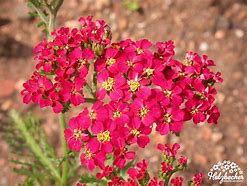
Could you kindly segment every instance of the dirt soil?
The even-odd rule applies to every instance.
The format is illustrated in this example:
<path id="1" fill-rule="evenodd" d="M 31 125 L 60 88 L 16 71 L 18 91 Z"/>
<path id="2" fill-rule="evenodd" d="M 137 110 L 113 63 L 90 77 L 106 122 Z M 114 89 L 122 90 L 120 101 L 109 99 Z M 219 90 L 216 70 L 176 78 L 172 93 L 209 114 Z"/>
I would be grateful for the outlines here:
<path id="1" fill-rule="evenodd" d="M 206 174 L 203 185 L 213 185 L 212 181 L 208 180 L 207 173 L 213 165 L 219 161 L 228 160 L 235 162 L 240 166 L 244 173 L 245 179 L 243 183 L 233 183 L 224 185 L 247 185 L 247 67 L 247 0 L 140 0 L 140 11 L 132 11 L 123 6 L 120 0 L 71 0 L 64 3 L 58 16 L 58 25 L 64 25 L 72 27 L 77 25 L 77 19 L 81 16 L 93 15 L 98 19 L 104 19 L 112 28 L 114 42 L 129 37 L 133 39 L 147 38 L 153 41 L 175 40 L 176 54 L 179 59 L 183 59 L 185 52 L 189 50 L 196 51 L 201 54 L 206 54 L 216 62 L 216 69 L 222 72 L 224 81 L 218 88 L 217 104 L 222 112 L 219 123 L 213 126 L 206 124 L 194 125 L 190 123 L 186 124 L 180 138 L 174 136 L 170 137 L 170 141 L 183 143 L 182 153 L 189 157 L 191 169 L 186 173 L 186 177 L 191 176 L 193 172 L 200 171 Z M 35 65 L 32 54 L 32 49 L 42 37 L 41 30 L 36 28 L 37 20 L 28 17 L 28 10 L 24 0 L 0 0 L 0 125 L 4 125 L 8 111 L 14 108 L 24 112 L 31 110 L 41 117 L 47 132 L 51 137 L 51 143 L 59 149 L 58 138 L 56 134 L 58 129 L 57 118 L 48 110 L 41 111 L 36 106 L 29 107 L 22 104 L 19 92 L 25 79 L 29 78 Z M 11 157 L 5 141 L 0 140 L 0 186 L 13 186 L 20 182 L 21 178 L 12 173 L 12 165 L 7 161 Z M 168 141 L 167 139 L 154 134 L 151 139 L 155 142 L 144 151 L 143 156 L 151 161 L 154 173 L 157 169 L 156 164 L 160 159 L 151 153 L 155 143 Z"/>

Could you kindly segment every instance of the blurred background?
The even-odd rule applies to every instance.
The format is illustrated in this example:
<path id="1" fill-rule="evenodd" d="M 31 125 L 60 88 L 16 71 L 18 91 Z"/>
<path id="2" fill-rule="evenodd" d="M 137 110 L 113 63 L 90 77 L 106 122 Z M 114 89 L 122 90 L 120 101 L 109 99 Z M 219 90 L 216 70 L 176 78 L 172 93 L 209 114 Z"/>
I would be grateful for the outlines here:
<path id="1" fill-rule="evenodd" d="M 190 158 L 190 170 L 184 175 L 190 177 L 195 171 L 201 171 L 206 174 L 217 161 L 229 160 L 238 164 L 244 173 L 245 179 L 243 183 L 233 183 L 224 185 L 247 185 L 247 83 L 247 0 L 241 0 L 135 0 L 65 0 L 58 14 L 57 22 L 59 26 L 64 25 L 70 27 L 77 27 L 77 19 L 81 16 L 93 15 L 97 19 L 103 19 L 111 26 L 113 34 L 113 41 L 129 38 L 136 39 L 146 38 L 155 41 L 174 40 L 176 47 L 176 55 L 178 59 L 183 59 L 186 51 L 191 50 L 202 54 L 206 54 L 216 62 L 216 70 L 221 71 L 225 82 L 218 86 L 217 104 L 221 111 L 221 116 L 218 124 L 211 126 L 205 123 L 197 126 L 187 123 L 179 139 L 174 135 L 168 139 L 172 142 L 180 142 L 182 146 L 182 153 Z M 7 145 L 1 137 L 3 126 L 8 125 L 7 112 L 13 108 L 25 113 L 31 111 L 41 118 L 43 126 L 50 137 L 50 143 L 56 147 L 59 154 L 58 130 L 57 117 L 49 109 L 42 111 L 34 105 L 24 107 L 19 93 L 25 80 L 30 77 L 35 65 L 32 54 L 32 49 L 41 39 L 43 35 L 40 29 L 35 26 L 39 22 L 28 15 L 29 10 L 24 0 L 0 0 L 0 136 L 0 186 L 15 186 L 22 178 L 15 175 L 12 171 L 13 165 L 7 160 L 12 157 Z M 156 142 L 166 143 L 167 139 L 156 134 L 152 134 L 152 142 L 139 158 L 148 158 L 155 173 L 158 169 L 157 164 L 160 158 L 153 153 Z M 205 176 L 203 185 L 214 185 L 210 180 Z"/>

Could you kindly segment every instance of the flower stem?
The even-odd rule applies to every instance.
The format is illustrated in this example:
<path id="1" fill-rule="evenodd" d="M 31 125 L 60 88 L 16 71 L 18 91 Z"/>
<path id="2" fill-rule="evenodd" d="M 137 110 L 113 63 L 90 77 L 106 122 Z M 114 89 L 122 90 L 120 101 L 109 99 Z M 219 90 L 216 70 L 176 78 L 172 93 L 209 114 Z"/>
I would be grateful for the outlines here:
<path id="1" fill-rule="evenodd" d="M 94 103 L 95 101 L 95 99 L 93 98 L 85 98 L 85 102 L 88 103 Z"/>
<path id="2" fill-rule="evenodd" d="M 16 111 L 11 111 L 10 115 L 17 127 L 20 131 L 25 139 L 27 144 L 30 148 L 34 154 L 40 161 L 43 165 L 45 168 L 46 166 L 49 171 L 50 169 L 51 174 L 56 180 L 60 181 L 60 179 L 61 179 L 58 171 L 54 166 L 50 160 L 44 154 L 39 145 L 35 140 L 33 136 L 33 135 L 30 134 L 24 121 L 23 120 Z"/>
<path id="3" fill-rule="evenodd" d="M 168 186 L 168 185 L 173 174 L 177 172 L 183 170 L 179 168 L 175 168 L 174 170 L 170 172 L 169 176 L 165 179 L 165 183 L 164 186 Z"/>
<path id="4" fill-rule="evenodd" d="M 95 95 L 92 89 L 88 84 L 89 83 L 85 83 L 85 87 L 88 93 L 92 96 L 93 96 L 94 99 L 95 97 Z"/>
<path id="5" fill-rule="evenodd" d="M 95 70 L 93 74 L 92 88 L 92 90 L 94 94 L 95 98 L 96 97 L 97 85 L 97 71 Z"/>
<path id="6" fill-rule="evenodd" d="M 64 131 L 66 127 L 66 125 L 64 113 L 61 113 L 59 118 L 60 128 L 60 138 L 63 149 L 63 154 L 65 157 L 68 153 L 68 150 L 66 141 L 64 137 Z M 62 175 L 61 182 L 61 186 L 65 186 L 67 185 L 68 177 L 69 166 L 68 157 L 66 157 L 63 163 Z"/>

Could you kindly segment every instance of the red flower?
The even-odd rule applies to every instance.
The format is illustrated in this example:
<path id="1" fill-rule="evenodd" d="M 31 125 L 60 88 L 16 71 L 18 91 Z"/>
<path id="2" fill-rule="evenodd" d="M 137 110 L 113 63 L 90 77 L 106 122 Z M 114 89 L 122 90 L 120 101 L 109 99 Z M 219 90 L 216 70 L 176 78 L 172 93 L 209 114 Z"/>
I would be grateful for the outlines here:
<path id="1" fill-rule="evenodd" d="M 112 152 L 113 149 L 112 140 L 115 140 L 113 134 L 114 131 L 116 127 L 116 125 L 108 120 L 109 121 L 99 122 L 95 122 L 92 126 L 92 133 L 96 135 L 97 141 L 94 142 L 97 143 L 98 143 L 99 150 L 103 151 L 104 153 L 108 153 Z"/>
<path id="2" fill-rule="evenodd" d="M 114 101 L 118 101 L 118 100 L 122 99 L 123 95 L 122 87 L 126 82 L 126 81 L 121 75 L 111 76 L 110 75 L 108 72 L 109 71 L 103 70 L 98 76 L 98 81 L 100 85 L 101 83 L 101 87 L 97 92 L 97 97 L 99 100 L 103 100 L 105 98 L 106 94 L 109 94 L 110 98 Z"/>
<path id="3" fill-rule="evenodd" d="M 108 117 L 108 111 L 103 104 L 104 103 L 100 101 L 96 101 L 98 102 L 95 102 L 92 106 L 90 110 L 86 107 L 79 115 L 86 116 L 87 120 L 87 122 L 91 124 L 97 121 L 105 121 Z"/>
<path id="4" fill-rule="evenodd" d="M 195 173 L 192 179 L 194 185 L 196 186 L 200 186 L 203 180 L 203 173 L 197 173 L 196 175 Z"/>
<path id="5" fill-rule="evenodd" d="M 193 122 L 196 124 L 202 122 L 206 120 L 206 112 L 210 106 L 210 104 L 208 102 L 196 99 L 191 99 L 186 102 L 186 104 L 187 118 L 193 118 Z"/>
<path id="6" fill-rule="evenodd" d="M 104 69 L 107 69 L 110 73 L 114 73 L 115 74 L 119 73 L 118 64 L 121 59 L 120 57 L 119 59 L 118 52 L 119 52 L 118 49 L 114 48 L 107 48 L 103 57 L 98 59 L 95 63 L 95 69 L 100 72 L 101 71 Z"/>
<path id="7" fill-rule="evenodd" d="M 126 163 L 126 159 L 131 160 L 135 158 L 135 152 L 127 151 L 129 150 L 125 147 L 125 143 L 123 139 L 121 138 L 120 138 L 116 141 L 118 142 L 115 147 L 116 148 L 114 152 L 114 156 L 115 158 L 113 162 L 113 164 L 120 168 L 123 168 L 124 167 Z"/>
<path id="8" fill-rule="evenodd" d="M 157 148 L 166 155 L 171 157 L 175 157 L 179 148 L 180 148 L 180 145 L 177 143 L 175 143 L 171 148 L 169 144 L 162 145 L 164 144 L 159 144 L 158 143 Z"/>
<path id="9" fill-rule="evenodd" d="M 109 114 L 109 118 L 111 118 L 115 124 L 116 123 L 118 125 L 123 125 L 129 122 L 129 108 L 128 104 L 124 103 L 121 101 L 115 102 L 111 101 L 110 103 L 105 106 L 107 107 Z"/>
<path id="10" fill-rule="evenodd" d="M 122 50 L 124 51 L 121 53 L 121 57 L 119 61 L 118 66 L 119 71 L 123 73 L 132 72 L 137 72 L 141 73 L 143 69 L 144 64 L 143 63 L 143 62 L 138 56 L 134 50 L 131 51 L 127 50 L 129 49 L 125 50 L 125 46 Z M 132 41 L 126 45 L 129 45 L 127 46 L 132 45 Z"/>
<path id="11" fill-rule="evenodd" d="M 149 181 L 148 186 L 163 186 L 164 185 L 164 181 L 159 180 L 161 181 L 159 181 L 157 177 L 154 177 Z"/>
<path id="12" fill-rule="evenodd" d="M 105 166 L 107 167 L 104 167 L 101 173 L 97 173 L 96 176 L 98 180 L 99 178 L 99 180 L 105 177 L 106 178 L 110 176 L 114 171 L 113 167 L 109 166 Z"/>
<path id="13" fill-rule="evenodd" d="M 147 86 L 148 84 L 148 80 L 144 79 L 141 78 L 137 72 L 132 72 L 134 73 L 130 73 L 128 78 L 127 85 L 128 83 L 128 88 L 125 92 L 125 100 L 127 101 L 134 97 L 138 97 L 143 99 L 147 99 L 151 94 L 151 89 Z"/>
<path id="14" fill-rule="evenodd" d="M 70 54 L 69 58 L 70 66 L 70 74 L 74 73 L 74 71 L 77 71 L 77 76 L 84 77 L 86 76 L 85 71 L 89 70 L 88 69 L 89 61 L 93 59 L 95 56 L 94 52 L 91 49 L 87 48 L 82 50 L 79 48 L 75 48 Z"/>
<path id="15" fill-rule="evenodd" d="M 152 44 L 149 40 L 145 39 L 141 39 L 143 40 L 140 40 L 136 42 L 132 43 L 128 46 L 126 48 L 126 52 L 131 52 L 135 51 L 136 54 L 140 56 L 139 57 L 140 59 L 147 58 L 151 57 L 152 55 L 150 51 L 149 52 L 149 48 L 153 45 Z"/>
<path id="16" fill-rule="evenodd" d="M 179 86 L 171 80 L 167 80 L 163 77 L 159 77 L 159 79 L 155 80 L 155 83 L 161 87 L 163 89 L 161 90 L 156 90 L 157 95 L 158 99 L 160 102 L 163 107 L 164 105 L 164 107 L 169 105 L 172 104 L 172 106 L 176 107 L 181 105 L 184 100 L 181 93 L 182 93 L 182 90 L 180 86 Z"/>
<path id="17" fill-rule="evenodd" d="M 166 174 L 172 171 L 174 168 L 172 165 L 166 162 L 162 162 L 161 165 L 161 167 L 162 173 Z"/>
<path id="18" fill-rule="evenodd" d="M 218 118 L 220 117 L 220 113 L 218 107 L 214 106 L 208 110 L 208 116 L 209 114 L 208 120 L 207 118 L 208 123 L 213 123 L 217 124 Z"/>
<path id="19" fill-rule="evenodd" d="M 142 100 L 141 98 L 136 98 L 132 103 L 130 106 L 133 116 L 138 118 L 142 121 L 145 126 L 150 126 L 154 123 L 156 119 L 160 117 L 161 111 L 158 105 L 157 104 L 157 100 L 153 99 Z"/>
<path id="20" fill-rule="evenodd" d="M 136 168 L 129 168 L 127 172 L 130 177 L 134 179 L 140 180 L 144 179 L 147 173 L 148 162 L 145 160 L 141 161 L 143 162 L 138 162 L 136 166 Z"/>
<path id="21" fill-rule="evenodd" d="M 173 186 L 182 186 L 184 178 L 183 180 L 183 177 L 178 176 L 176 177 L 171 179 L 171 182 Z"/>
<path id="22" fill-rule="evenodd" d="M 86 121 L 85 123 L 86 119 L 85 116 L 78 116 L 74 118 L 72 118 L 69 122 L 69 128 L 65 129 L 64 133 L 65 137 L 66 141 L 67 139 L 69 149 L 73 150 L 74 151 L 79 152 L 82 146 L 82 143 L 88 140 L 89 139 L 89 135 L 86 132 L 89 126 L 89 125 Z"/>
<path id="23" fill-rule="evenodd" d="M 81 163 L 81 164 L 86 166 L 88 170 L 92 171 L 93 170 L 94 170 L 96 166 L 100 166 L 98 167 L 102 168 L 104 167 L 105 155 L 103 152 L 99 151 L 99 144 L 95 138 L 92 138 L 87 144 L 83 150 L 83 151 L 80 157 Z"/>
<path id="24" fill-rule="evenodd" d="M 174 45 L 173 41 L 169 41 L 165 42 L 158 42 L 156 43 L 157 53 L 154 54 L 157 58 L 163 61 L 167 64 L 171 60 L 175 53 L 174 48 L 175 48 Z"/>
<path id="25" fill-rule="evenodd" d="M 178 163 L 182 166 L 185 166 L 187 163 L 188 158 L 184 156 L 181 156 L 178 161 L 180 162 Z"/>
<path id="26" fill-rule="evenodd" d="M 142 148 L 146 148 L 144 147 L 148 144 L 150 140 L 148 136 L 151 133 L 152 129 L 150 126 L 146 126 L 141 123 L 140 119 L 136 118 L 133 118 L 131 122 L 128 123 L 129 129 L 129 133 L 127 137 L 126 138 L 127 142 L 131 143 L 130 144 L 134 143 L 138 142 L 136 143 Z"/>
<path id="27" fill-rule="evenodd" d="M 76 85 L 72 82 L 67 81 L 63 81 L 62 83 L 61 81 L 61 87 L 62 87 L 59 93 L 61 95 L 63 103 L 64 102 L 69 102 L 73 104 L 75 106 L 77 106 L 83 103 L 84 103 L 85 100 L 84 99 L 82 87 L 74 86 Z"/>
<path id="28" fill-rule="evenodd" d="M 164 110 L 163 116 L 157 124 L 156 130 L 162 135 L 164 135 L 171 131 L 175 133 L 179 133 L 181 130 L 183 126 L 183 124 L 185 117 L 185 112 L 182 110 L 178 108 L 174 107 L 170 108 L 166 109 L 168 110 Z"/>

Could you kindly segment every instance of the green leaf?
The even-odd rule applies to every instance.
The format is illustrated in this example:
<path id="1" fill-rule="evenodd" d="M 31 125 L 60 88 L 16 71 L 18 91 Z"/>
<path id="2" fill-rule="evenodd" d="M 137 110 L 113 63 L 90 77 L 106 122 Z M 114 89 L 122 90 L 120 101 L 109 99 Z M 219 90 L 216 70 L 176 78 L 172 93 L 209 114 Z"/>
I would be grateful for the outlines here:
<path id="1" fill-rule="evenodd" d="M 47 25 L 45 23 L 41 21 L 42 22 L 38 22 L 37 25 L 37 27 L 41 27 Z"/>
<path id="2" fill-rule="evenodd" d="M 126 173 L 129 168 L 135 166 L 133 165 L 134 161 L 133 159 L 132 161 L 128 162 L 123 169 L 120 169 L 120 173 L 119 173 L 122 178 L 126 179 L 128 176 Z"/>
<path id="3" fill-rule="evenodd" d="M 83 183 L 87 183 L 88 185 L 88 183 L 92 185 L 93 186 L 103 186 L 107 185 L 107 181 L 105 180 L 99 180 L 96 178 L 97 177 L 92 175 L 86 174 L 82 174 L 80 177 L 80 178 L 79 182 Z"/>
<path id="4" fill-rule="evenodd" d="M 14 173 L 24 176 L 28 181 L 30 177 L 38 183 L 42 183 L 44 178 L 47 182 L 49 180 L 51 181 L 55 179 L 51 173 L 52 163 L 55 168 L 53 169 L 57 169 L 55 162 L 57 159 L 55 155 L 54 149 L 49 143 L 46 135 L 38 119 L 29 114 L 25 117 L 21 117 L 17 112 L 11 112 L 10 119 L 3 127 L 3 137 L 8 144 L 11 152 L 11 162 L 18 167 L 14 169 Z M 48 166 L 43 166 L 45 162 Z M 25 183 L 25 184 L 29 184 L 29 181 Z"/>

